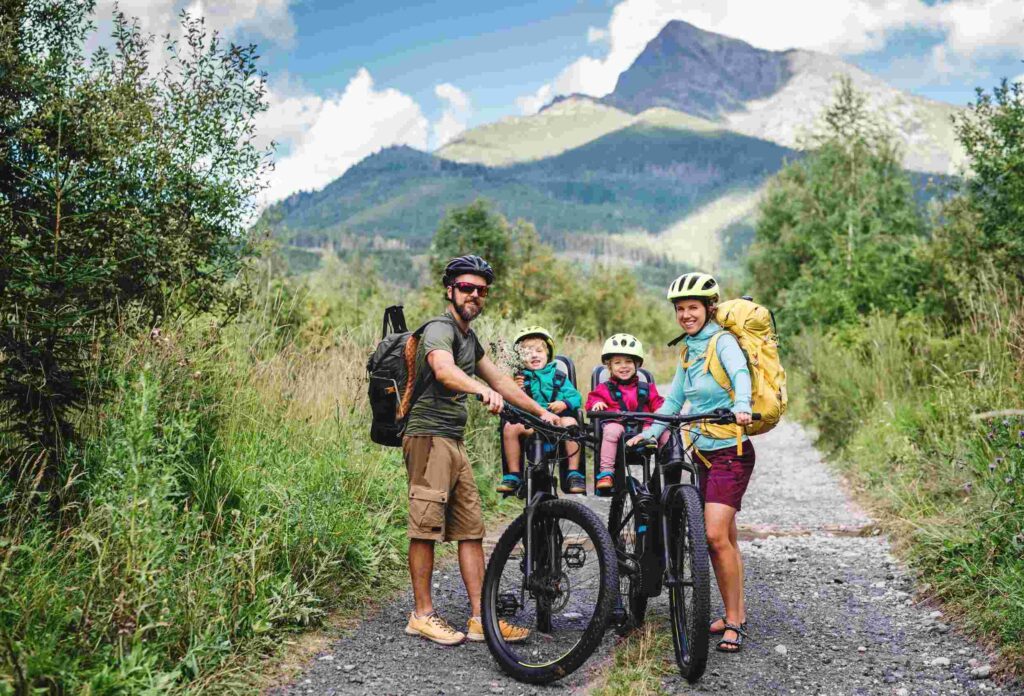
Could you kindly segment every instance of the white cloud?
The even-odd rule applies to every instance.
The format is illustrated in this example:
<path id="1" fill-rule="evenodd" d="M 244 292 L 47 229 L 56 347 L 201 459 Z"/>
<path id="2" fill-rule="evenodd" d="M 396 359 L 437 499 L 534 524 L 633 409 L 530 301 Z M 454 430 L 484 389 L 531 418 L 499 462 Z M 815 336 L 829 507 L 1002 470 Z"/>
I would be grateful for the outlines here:
<path id="1" fill-rule="evenodd" d="M 1006 50 L 1017 47 L 1024 24 L 1024 5 L 1018 0 L 954 0 L 929 6 L 922 0 L 792 0 L 731 0 L 727 3 L 716 0 L 624 0 L 615 6 L 606 29 L 589 28 L 588 41 L 599 36 L 608 43 L 608 52 L 602 59 L 583 55 L 560 72 L 553 81 L 533 94 L 516 99 L 523 112 L 532 113 L 541 107 L 535 102 L 546 89 L 551 95 L 577 92 L 599 97 L 613 90 L 618 78 L 670 20 L 683 20 L 706 30 L 737 38 L 770 51 L 798 48 L 837 54 L 857 54 L 884 48 L 888 36 L 897 30 L 916 29 L 935 32 L 943 36 L 942 49 L 931 57 L 934 68 L 953 70 L 978 52 Z"/>
<path id="2" fill-rule="evenodd" d="M 405 145 L 425 150 L 428 142 L 428 122 L 419 106 L 410 96 L 393 89 L 375 90 L 372 76 L 362 67 L 349 82 L 341 95 L 330 95 L 325 98 L 310 94 L 290 95 L 272 91 L 270 111 L 260 123 L 267 133 L 276 133 L 278 138 L 291 138 L 289 153 L 278 159 L 262 199 L 266 203 L 279 200 L 297 191 L 321 188 L 362 159 L 386 146 Z"/>
<path id="3" fill-rule="evenodd" d="M 1011 82 L 1020 83 L 1024 86 L 1024 74 L 1021 74 L 1011 80 Z"/>
<path id="4" fill-rule="evenodd" d="M 534 94 L 521 96 L 515 99 L 517 106 L 523 114 L 536 114 L 552 97 L 554 92 L 552 84 L 544 84 Z"/>
<path id="5" fill-rule="evenodd" d="M 432 140 L 434 148 L 439 148 L 454 139 L 466 129 L 466 120 L 470 112 L 471 104 L 468 95 L 457 87 L 449 83 L 443 83 L 435 86 L 435 95 L 445 103 L 443 113 L 432 129 Z"/>
<path id="6" fill-rule="evenodd" d="M 588 43 L 595 43 L 600 42 L 606 39 L 608 35 L 607 29 L 606 30 L 591 26 L 592 27 L 588 27 L 587 38 Z"/>
<path id="7" fill-rule="evenodd" d="M 184 37 L 180 15 L 184 11 L 193 17 L 202 19 L 208 31 L 215 31 L 228 40 L 235 40 L 240 31 L 247 30 L 264 40 L 288 47 L 294 44 L 295 26 L 289 11 L 289 0 L 98 0 L 94 15 L 95 30 L 86 39 L 85 47 L 87 54 L 101 46 L 109 49 L 113 47 L 112 29 L 115 8 L 129 19 L 137 22 L 144 36 L 156 38 L 149 56 L 150 67 L 154 72 L 164 66 L 168 57 L 164 47 L 164 37 L 169 36 L 180 43 Z"/>
<path id="8" fill-rule="evenodd" d="M 448 102 L 448 105 L 452 108 L 459 111 L 468 111 L 470 107 L 470 100 L 467 94 L 451 83 L 442 83 L 435 86 L 435 95 L 439 98 Z"/>

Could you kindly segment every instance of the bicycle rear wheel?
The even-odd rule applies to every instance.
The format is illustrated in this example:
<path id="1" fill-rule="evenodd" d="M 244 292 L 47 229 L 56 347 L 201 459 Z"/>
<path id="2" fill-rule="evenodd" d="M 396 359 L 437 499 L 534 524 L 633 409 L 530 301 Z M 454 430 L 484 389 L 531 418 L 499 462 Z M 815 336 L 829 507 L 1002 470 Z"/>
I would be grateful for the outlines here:
<path id="1" fill-rule="evenodd" d="M 619 602 L 625 615 L 617 630 L 620 635 L 642 626 L 645 620 L 648 598 L 642 594 L 642 571 L 640 560 L 643 550 L 643 544 L 651 537 L 639 529 L 640 525 L 634 510 L 631 497 L 627 491 L 617 491 L 611 502 L 608 521 L 608 527 L 619 563 Z M 627 485 L 636 485 L 636 480 L 627 476 Z"/>
<path id="2" fill-rule="evenodd" d="M 702 505 L 698 491 L 692 486 L 687 485 L 679 488 L 674 498 L 674 506 L 671 511 L 669 548 L 672 576 L 679 581 L 670 588 L 670 615 L 676 659 L 681 675 L 691 683 L 695 682 L 703 675 L 707 663 L 710 614 L 709 559 Z"/>
<path id="3" fill-rule="evenodd" d="M 501 536 L 490 558 L 484 579 L 482 617 L 486 640 L 491 653 L 503 671 L 519 681 L 540 684 L 552 682 L 573 672 L 594 652 L 603 637 L 613 605 L 618 581 L 614 548 L 601 520 L 589 509 L 573 501 L 550 500 L 538 504 L 534 511 L 529 583 L 526 578 L 527 556 L 525 545 L 526 515 L 519 516 Z M 506 641 L 499 630 L 500 620 L 531 630 L 530 636 L 524 642 L 514 643 Z"/>

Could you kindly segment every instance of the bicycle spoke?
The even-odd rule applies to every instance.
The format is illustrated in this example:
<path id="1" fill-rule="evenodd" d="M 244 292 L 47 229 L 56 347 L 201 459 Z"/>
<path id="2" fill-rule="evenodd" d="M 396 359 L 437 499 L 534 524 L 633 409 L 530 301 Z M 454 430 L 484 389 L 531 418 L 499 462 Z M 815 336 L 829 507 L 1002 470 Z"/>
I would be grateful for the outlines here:
<path id="1" fill-rule="evenodd" d="M 524 540 L 520 537 L 501 570 L 496 611 L 498 618 L 531 631 L 530 637 L 522 643 L 505 643 L 503 648 L 516 662 L 529 667 L 539 667 L 559 661 L 578 645 L 598 613 L 602 576 L 599 558 L 595 549 L 597 541 L 576 522 L 563 518 L 550 518 L 538 514 L 535 518 L 532 565 L 529 581 L 526 576 L 526 557 Z"/>

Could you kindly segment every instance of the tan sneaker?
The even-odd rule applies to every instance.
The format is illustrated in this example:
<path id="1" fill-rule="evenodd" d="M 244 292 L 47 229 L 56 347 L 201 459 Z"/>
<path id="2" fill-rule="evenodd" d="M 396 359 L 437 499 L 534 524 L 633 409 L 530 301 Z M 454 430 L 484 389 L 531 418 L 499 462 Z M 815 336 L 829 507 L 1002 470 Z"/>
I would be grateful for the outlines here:
<path id="1" fill-rule="evenodd" d="M 526 640 L 530 633 L 528 629 L 510 624 L 503 620 L 499 620 L 499 626 L 504 640 L 508 643 L 517 643 Z M 477 617 L 471 617 L 468 622 L 467 627 L 467 640 L 478 642 L 485 640 L 481 619 Z"/>
<path id="2" fill-rule="evenodd" d="M 456 645 L 462 643 L 466 637 L 464 633 L 457 631 L 434 612 L 425 617 L 419 617 L 412 611 L 408 623 L 405 629 L 406 634 L 422 637 L 442 645 Z"/>

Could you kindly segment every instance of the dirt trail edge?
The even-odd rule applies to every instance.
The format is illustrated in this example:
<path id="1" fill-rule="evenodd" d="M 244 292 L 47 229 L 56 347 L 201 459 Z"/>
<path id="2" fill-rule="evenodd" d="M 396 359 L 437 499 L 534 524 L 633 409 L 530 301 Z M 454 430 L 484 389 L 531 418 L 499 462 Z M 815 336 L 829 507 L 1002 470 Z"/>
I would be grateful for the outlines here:
<path id="1" fill-rule="evenodd" d="M 892 554 L 885 536 L 871 534 L 873 521 L 848 498 L 815 449 L 807 432 L 796 423 L 784 423 L 771 433 L 756 439 L 757 466 L 739 521 L 746 568 L 749 638 L 741 655 L 724 655 L 713 652 L 705 678 L 694 687 L 675 677 L 666 678 L 662 686 L 670 693 L 776 694 L 780 693 L 909 695 L 916 694 L 1021 693 L 1017 688 L 999 686 L 988 678 L 992 656 L 945 624 L 940 613 L 915 602 L 912 580 Z M 292 684 L 273 690 L 273 694 L 557 694 L 582 692 L 616 641 L 610 631 L 597 654 L 580 670 L 552 687 L 523 685 L 502 675 L 482 643 L 446 649 L 403 634 L 412 597 L 406 595 L 369 617 L 319 657 Z M 435 602 L 441 614 L 460 627 L 467 615 L 467 602 L 456 565 L 447 565 L 435 574 Z M 665 615 L 668 604 L 663 596 L 651 604 L 651 612 Z M 588 496 L 586 500 L 599 513 L 606 513 L 607 502 Z"/>

